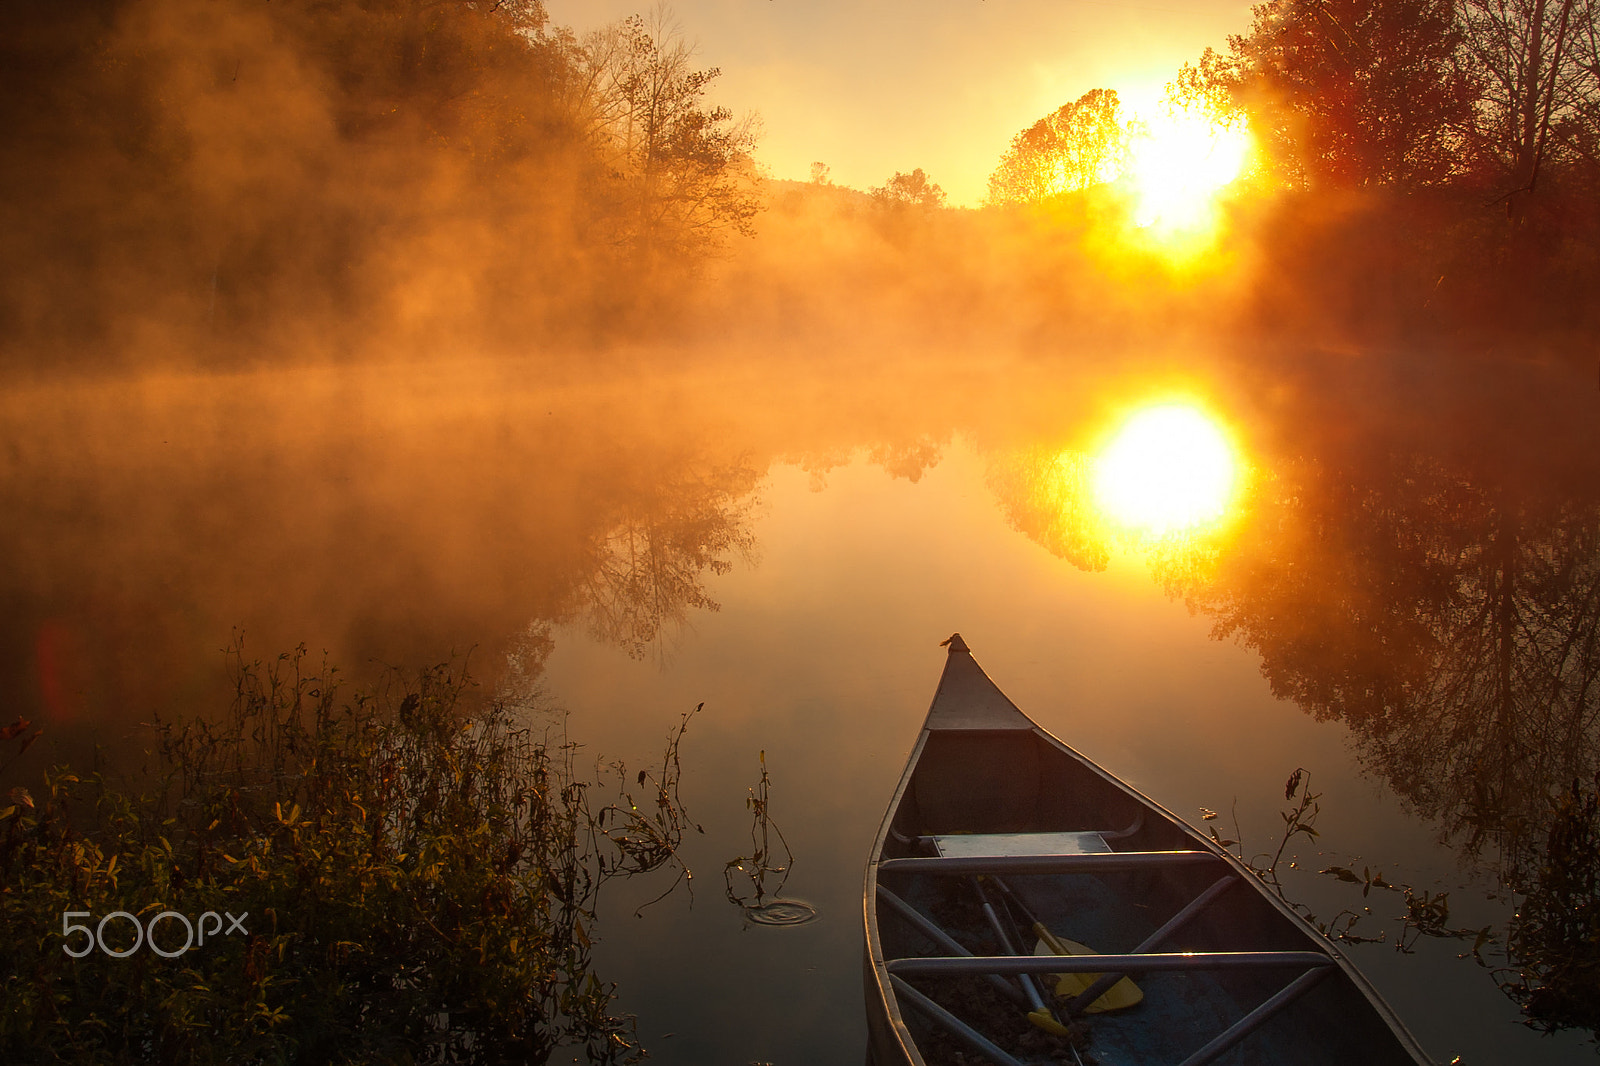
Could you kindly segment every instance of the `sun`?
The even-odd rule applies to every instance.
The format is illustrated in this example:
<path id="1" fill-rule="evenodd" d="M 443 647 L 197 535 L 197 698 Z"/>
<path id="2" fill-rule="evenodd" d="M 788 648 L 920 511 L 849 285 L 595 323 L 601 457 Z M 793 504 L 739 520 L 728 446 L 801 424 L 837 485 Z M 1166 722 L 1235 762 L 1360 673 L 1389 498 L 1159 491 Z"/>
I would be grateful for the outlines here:
<path id="1" fill-rule="evenodd" d="M 1190 531 L 1219 522 L 1226 514 L 1239 478 L 1239 464 L 1232 444 L 1217 422 L 1192 404 L 1172 403 L 1147 407 L 1130 417 L 1094 462 L 1093 483 L 1095 498 L 1101 510 L 1119 525 L 1157 536 Z"/>
<path id="2" fill-rule="evenodd" d="M 1209 233 L 1216 224 L 1218 195 L 1245 174 L 1253 153 L 1253 141 L 1243 120 L 1225 121 L 1202 109 L 1170 107 L 1156 117 L 1143 123 L 1131 141 L 1128 174 L 1134 195 L 1134 222 L 1163 235 L 1179 236 Z"/>

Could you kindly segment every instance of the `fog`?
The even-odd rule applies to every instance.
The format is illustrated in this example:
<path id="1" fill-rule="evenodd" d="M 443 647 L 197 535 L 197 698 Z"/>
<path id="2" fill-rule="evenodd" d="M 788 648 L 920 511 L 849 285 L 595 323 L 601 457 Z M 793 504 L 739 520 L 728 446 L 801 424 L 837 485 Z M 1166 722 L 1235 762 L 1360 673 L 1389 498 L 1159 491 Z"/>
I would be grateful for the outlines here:
<path id="1" fill-rule="evenodd" d="M 1433 453 L 1548 454 L 1549 443 L 1523 431 L 1551 395 L 1580 396 L 1594 359 L 1593 169 L 1578 151 L 1551 155 L 1537 196 L 1494 197 L 1492 166 L 1464 153 L 1449 182 L 1326 181 L 1301 157 L 1298 182 L 1269 166 L 1221 201 L 1215 229 L 1185 247 L 1165 246 L 1131 222 L 1125 187 L 1111 182 L 978 209 L 945 209 L 935 186 L 886 183 L 872 191 L 763 177 L 747 157 L 760 126 L 704 99 L 711 80 L 660 13 L 581 36 L 549 23 L 540 4 L 382 4 L 350 8 L 189 0 L 105 0 L 70 8 L 14 3 L 4 9 L 0 250 L 11 265 L 0 288 L 0 372 L 8 378 L 6 484 L 11 508 L 10 671 L 41 655 L 64 678 L 79 648 L 149 647 L 96 666 L 118 706 L 158 704 L 194 672 L 151 650 L 248 625 L 248 642 L 266 655 L 306 640 L 341 660 L 398 662 L 457 652 L 606 601 L 611 625 L 651 640 L 653 623 L 618 605 L 601 563 L 633 526 L 692 519 L 725 530 L 676 547 L 692 572 L 739 554 L 744 508 L 770 463 L 796 458 L 819 476 L 865 446 L 892 472 L 914 478 L 955 432 L 998 450 L 1081 447 L 1112 410 L 1145 394 L 1196 389 L 1219 399 L 1255 446 L 1285 454 L 1403 432 Z M 1296 145 L 1264 119 L 1260 136 L 1280 157 Z M 1282 84 L 1262 115 L 1289 106 Z"/>
<path id="2" fill-rule="evenodd" d="M 1572 79 L 1552 83 L 1535 140 L 1496 139 L 1515 105 L 1491 91 L 1497 55 L 1472 50 L 1490 15 L 1469 4 L 1455 30 L 1415 14 L 1434 51 L 1406 52 L 1365 21 L 1371 68 L 1455 94 L 1401 105 L 1373 89 L 1342 112 L 1311 94 L 1314 69 L 1260 60 L 1271 41 L 1310 62 L 1322 46 L 1271 18 L 1175 75 L 1177 86 L 1210 109 L 1242 108 L 1262 148 L 1254 170 L 1219 198 L 1205 233 L 1174 242 L 1134 223 L 1127 181 L 1034 184 L 978 209 L 951 209 L 920 169 L 867 190 L 763 176 L 750 158 L 760 121 L 707 102 L 712 81 L 663 12 L 581 35 L 552 24 L 538 2 L 344 5 L 200 0 L 101 0 L 69 7 L 15 2 L 0 17 L 0 190 L 0 374 L 6 378 L 7 664 L 28 713 L 53 718 L 128 716 L 217 681 L 191 655 L 241 627 L 261 655 L 307 642 L 343 663 L 415 662 L 479 647 L 492 676 L 518 633 L 582 615 L 616 640 L 649 647 L 664 623 L 709 606 L 696 581 L 757 550 L 747 532 L 763 475 L 776 462 L 797 461 L 819 480 L 862 448 L 891 475 L 915 479 L 958 433 L 996 456 L 996 485 L 1028 480 L 1029 456 L 1085 449 L 1115 411 L 1150 394 L 1204 394 L 1226 411 L 1250 449 L 1282 457 L 1427 453 L 1502 482 L 1579 484 L 1587 476 L 1597 277 L 1593 104 L 1583 37 L 1546 59 Z M 1116 107 L 1115 94 L 1090 94 L 1050 118 L 1070 141 L 1076 106 Z M 1464 82 L 1434 60 L 1458 46 L 1484 76 Z M 642 542 L 654 559 L 650 591 L 636 587 Z M 1006 165 L 1027 164 L 1020 133 Z"/>
<path id="3" fill-rule="evenodd" d="M 1250 468 L 1252 492 L 1228 533 L 1140 556 L 1164 594 L 1256 658 L 1271 695 L 1348 729 L 1362 760 L 1416 814 L 1483 855 L 1498 840 L 1526 874 L 1547 797 L 1595 767 L 1596 363 L 1600 282 L 1594 3 L 1566 3 L 1571 33 L 1519 37 L 1551 74 L 1508 94 L 1497 75 L 1521 67 L 1484 46 L 1528 5 L 1428 4 L 1335 3 L 1363 48 L 1331 55 L 1296 4 L 1268 5 L 1250 31 L 1173 75 L 1192 100 L 1249 125 L 1260 149 L 1252 170 L 1218 196 L 1204 232 L 1171 241 L 1135 221 L 1129 180 L 1034 183 L 1038 193 L 953 209 L 919 169 L 866 189 L 763 175 L 751 157 L 760 121 L 708 102 L 714 77 L 655 16 L 580 35 L 551 23 L 538 1 L 324 4 L 303 0 L 17 0 L 0 16 L 0 555 L 0 714 L 43 724 L 49 740 L 4 770 L 18 781 L 109 744 L 123 758 L 150 715 L 213 713 L 230 697 L 227 648 L 266 659 L 302 645 L 354 681 L 446 660 L 465 661 L 486 696 L 533 697 L 557 639 L 578 635 L 666 671 L 680 639 L 720 609 L 721 578 L 760 571 L 769 494 L 797 468 L 821 494 L 835 470 L 868 468 L 881 515 L 953 453 L 983 477 L 942 489 L 975 531 L 996 513 L 1029 559 L 1093 574 L 1130 549 L 1095 526 L 1081 473 L 1114 421 L 1151 398 L 1193 397 L 1221 416 Z M 784 594 L 875 578 L 866 554 L 844 580 L 820 558 Z M 781 680 L 776 645 L 803 637 L 780 624 L 749 638 Z M 969 562 L 942 540 L 923 552 L 953 571 Z M 845 587 L 816 611 L 850 611 Z"/>
<path id="4" fill-rule="evenodd" d="M 23 2 L 6 7 L 2 250 L 13 267 L 0 294 L 0 341 L 7 373 L 272 366 L 516 356 L 536 359 L 549 378 L 714 355 L 759 365 L 836 353 L 866 362 L 938 352 L 1084 360 L 1115 352 L 1204 345 L 1273 361 L 1286 350 L 1492 354 L 1510 359 L 1588 359 L 1593 323 L 1594 178 L 1577 103 L 1512 220 L 1487 147 L 1457 140 L 1451 178 L 1427 182 L 1322 176 L 1303 160 L 1289 168 L 1272 107 L 1259 108 L 1275 171 L 1229 201 L 1212 242 L 1177 259 L 1140 238 L 1114 185 L 1062 191 L 1037 202 L 958 211 L 817 183 L 764 180 L 747 158 L 760 126 L 706 102 L 710 79 L 671 30 L 644 19 L 581 37 L 549 24 L 539 4 L 383 4 L 335 11 L 314 5 L 105 0 L 61 10 Z"/>

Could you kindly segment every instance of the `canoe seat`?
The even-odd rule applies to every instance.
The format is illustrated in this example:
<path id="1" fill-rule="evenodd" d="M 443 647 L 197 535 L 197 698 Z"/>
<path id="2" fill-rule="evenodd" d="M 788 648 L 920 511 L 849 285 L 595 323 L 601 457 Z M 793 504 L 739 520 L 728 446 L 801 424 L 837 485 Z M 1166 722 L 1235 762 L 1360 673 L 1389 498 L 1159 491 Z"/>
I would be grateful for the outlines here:
<path id="1" fill-rule="evenodd" d="M 1042 832 L 1038 833 L 1007 833 L 935 835 L 930 838 L 939 857 L 986 857 L 1051 855 L 1107 854 L 1113 851 L 1104 836 L 1097 832 Z"/>

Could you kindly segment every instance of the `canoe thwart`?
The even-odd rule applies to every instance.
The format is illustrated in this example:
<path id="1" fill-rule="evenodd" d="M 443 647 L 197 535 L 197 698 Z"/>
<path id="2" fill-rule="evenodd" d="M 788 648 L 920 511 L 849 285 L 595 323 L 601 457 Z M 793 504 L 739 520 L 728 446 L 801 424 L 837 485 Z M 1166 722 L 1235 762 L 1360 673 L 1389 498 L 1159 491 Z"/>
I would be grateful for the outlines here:
<path id="1" fill-rule="evenodd" d="M 1019 956 L 949 956 L 915 957 L 887 960 L 886 967 L 891 974 L 903 976 L 950 976 L 972 974 L 1100 973 L 1105 972 L 1136 973 L 1276 968 L 1324 968 L 1334 966 L 1336 961 L 1329 955 L 1311 951 L 1258 951 L 1254 952 L 1201 952 L 1126 954 Z"/>
<path id="2" fill-rule="evenodd" d="M 1229 873 L 1221 877 L 1136 947 L 1132 954 L 1148 953 L 1202 912 L 1216 899 L 1240 881 L 1236 875 Z M 1102 975 L 1071 1000 L 1066 1009 L 1069 1015 L 1084 1011 L 1117 982 L 1122 975 L 1114 972 Z M 1000 882 L 1002 890 L 1009 892 L 1004 883 Z"/>
<path id="3" fill-rule="evenodd" d="M 1302 974 L 1282 990 L 1271 997 L 1183 1061 L 1179 1066 L 1202 1066 L 1213 1061 L 1302 995 L 1332 971 L 1326 968 L 1311 969 Z"/>
<path id="4" fill-rule="evenodd" d="M 1019 1061 L 1007 1053 L 970 1026 L 900 978 L 891 974 L 890 981 L 901 1001 L 918 1009 L 931 1020 L 945 1028 L 998 1066 L 1024 1066 Z"/>
<path id="5" fill-rule="evenodd" d="M 877 899 L 891 911 L 951 955 L 959 957 L 973 957 L 973 953 L 967 949 L 936 924 L 911 905 L 881 885 L 877 889 Z M 1019 1005 L 1026 1004 L 1026 999 L 1017 986 L 996 975 L 985 975 L 991 984 L 1000 992 Z"/>
<path id="6" fill-rule="evenodd" d="M 878 864 L 879 875 L 916 873 L 959 876 L 1005 874 L 1091 874 L 1151 867 L 1219 863 L 1224 861 L 1218 854 L 1200 850 L 1113 852 L 1098 854 L 1069 854 L 884 858 Z"/>

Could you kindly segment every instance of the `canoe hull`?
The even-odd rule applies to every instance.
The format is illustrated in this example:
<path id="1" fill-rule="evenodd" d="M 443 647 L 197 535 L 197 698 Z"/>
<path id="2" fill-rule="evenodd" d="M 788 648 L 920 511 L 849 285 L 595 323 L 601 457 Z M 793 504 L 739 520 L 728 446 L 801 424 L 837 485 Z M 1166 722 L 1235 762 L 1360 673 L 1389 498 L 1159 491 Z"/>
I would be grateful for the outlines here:
<path id="1" fill-rule="evenodd" d="M 961 947 L 979 954 L 1004 954 L 980 923 L 965 869 L 947 859 L 901 861 L 932 853 L 932 838 L 973 834 L 1087 834 L 1121 857 L 989 859 L 978 865 L 1011 862 L 1005 885 L 1054 932 L 1108 953 L 1125 953 L 1205 893 L 1209 900 L 1150 952 L 1255 953 L 1265 962 L 1202 974 L 1155 972 L 1134 978 L 1149 993 L 1144 1003 L 1124 1013 L 1093 1016 L 1084 1021 L 1091 1053 L 1098 1047 L 1113 1061 L 1179 1063 L 1259 1012 L 1296 980 L 1305 986 L 1209 1062 L 1359 1062 L 1416 1066 L 1430 1061 L 1371 987 L 1340 952 L 1238 862 L 1190 826 L 1032 723 L 985 676 L 957 636 L 943 678 L 874 844 L 864 881 L 865 986 L 871 1058 L 881 1066 L 934 1066 L 948 1058 L 946 1025 L 929 1022 L 930 1008 L 903 1003 L 890 977 L 890 960 L 952 954 L 907 922 L 905 906 L 925 917 L 941 915 Z M 948 1006 L 978 1013 L 979 1030 L 1015 1028 L 1024 1010 L 980 1003 L 986 994 L 975 976 L 959 987 L 946 978 L 901 977 L 934 988 Z M 1305 980 L 1278 959 L 1304 958 L 1311 951 L 1323 960 Z M 1030 872 L 1041 863 L 1063 867 L 1055 873 Z M 880 906 L 880 889 L 899 909 Z"/>

